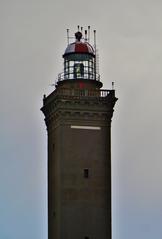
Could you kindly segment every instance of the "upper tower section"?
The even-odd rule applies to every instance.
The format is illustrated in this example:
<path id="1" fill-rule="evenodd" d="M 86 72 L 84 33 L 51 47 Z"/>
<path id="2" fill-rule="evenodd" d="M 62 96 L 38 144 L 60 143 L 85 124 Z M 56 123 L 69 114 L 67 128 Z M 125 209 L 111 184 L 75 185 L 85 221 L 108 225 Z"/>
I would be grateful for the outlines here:
<path id="1" fill-rule="evenodd" d="M 98 72 L 97 71 L 96 48 L 96 32 L 94 29 L 94 42 L 93 47 L 90 41 L 90 27 L 89 25 L 88 30 L 85 30 L 83 35 L 83 28 L 78 26 L 78 30 L 75 34 L 75 41 L 73 40 L 74 38 L 69 36 L 69 31 L 67 28 L 67 34 L 68 44 L 63 55 L 64 61 L 64 68 L 63 72 L 59 74 L 58 79 L 58 84 L 62 81 L 73 80 L 78 81 L 82 80 L 83 81 L 93 81 L 102 87 L 102 83 L 100 81 L 100 76 Z"/>

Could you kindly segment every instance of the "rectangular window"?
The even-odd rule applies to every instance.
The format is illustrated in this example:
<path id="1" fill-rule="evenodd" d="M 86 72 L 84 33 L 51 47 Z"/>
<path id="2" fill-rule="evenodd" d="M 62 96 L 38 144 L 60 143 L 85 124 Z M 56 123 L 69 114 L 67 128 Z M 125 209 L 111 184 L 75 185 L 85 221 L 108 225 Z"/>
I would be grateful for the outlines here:
<path id="1" fill-rule="evenodd" d="M 87 169 L 84 169 L 84 178 L 89 178 L 89 169 L 85 168 Z"/>
<path id="2" fill-rule="evenodd" d="M 90 238 L 86 236 L 84 239 L 90 239 Z"/>

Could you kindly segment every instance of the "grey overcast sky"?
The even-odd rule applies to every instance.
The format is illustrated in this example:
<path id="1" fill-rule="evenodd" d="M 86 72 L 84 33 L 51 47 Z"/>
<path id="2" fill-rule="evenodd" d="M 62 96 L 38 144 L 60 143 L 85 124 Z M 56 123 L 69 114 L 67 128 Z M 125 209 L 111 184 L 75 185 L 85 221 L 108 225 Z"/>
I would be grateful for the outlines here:
<path id="1" fill-rule="evenodd" d="M 50 0 L 0 0 L 0 7 L 0 112 L 0 239 L 47 239 L 47 201 L 46 196 L 47 186 L 46 173 L 47 165 L 47 137 L 43 114 L 39 110 L 42 105 L 42 98 L 44 93 L 49 94 L 53 89 L 50 84 L 54 83 L 63 67 L 62 55 L 66 46 L 66 29 L 70 27 L 71 35 L 75 32 L 78 24 L 84 27 L 89 25 L 97 31 L 97 46 L 99 50 L 100 69 L 101 79 L 106 89 L 111 87 L 111 82 L 115 81 L 116 95 L 119 99 L 116 105 L 112 125 L 112 165 L 113 193 L 112 197 L 113 205 L 113 239 L 162 239 L 162 127 L 162 110 L 161 106 L 162 98 L 162 0 L 102 0 L 98 1 Z"/>

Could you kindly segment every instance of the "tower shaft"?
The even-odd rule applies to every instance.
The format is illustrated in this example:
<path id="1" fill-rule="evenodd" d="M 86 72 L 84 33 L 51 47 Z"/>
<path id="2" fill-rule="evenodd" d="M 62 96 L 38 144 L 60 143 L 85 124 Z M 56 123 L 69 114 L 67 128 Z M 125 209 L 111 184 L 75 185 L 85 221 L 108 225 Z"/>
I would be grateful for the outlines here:
<path id="1" fill-rule="evenodd" d="M 57 88 L 48 97 L 44 98 L 44 102 L 42 110 L 45 115 L 45 121 L 47 126 L 48 138 L 48 239 L 111 239 L 111 120 L 116 99 L 114 90 L 101 90 L 94 84 L 90 85 L 92 81 L 87 80 L 82 90 L 78 81 L 78 88 L 75 81 L 63 84 L 59 84 Z"/>

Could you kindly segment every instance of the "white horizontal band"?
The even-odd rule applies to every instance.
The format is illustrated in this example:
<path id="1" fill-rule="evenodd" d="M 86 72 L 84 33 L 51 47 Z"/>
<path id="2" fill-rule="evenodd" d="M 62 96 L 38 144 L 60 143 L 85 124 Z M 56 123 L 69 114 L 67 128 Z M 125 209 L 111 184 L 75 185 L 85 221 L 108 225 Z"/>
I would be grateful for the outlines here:
<path id="1" fill-rule="evenodd" d="M 75 125 L 71 125 L 71 128 L 74 129 L 82 129 L 95 130 L 101 130 L 101 127 L 89 126 L 83 126 Z"/>

